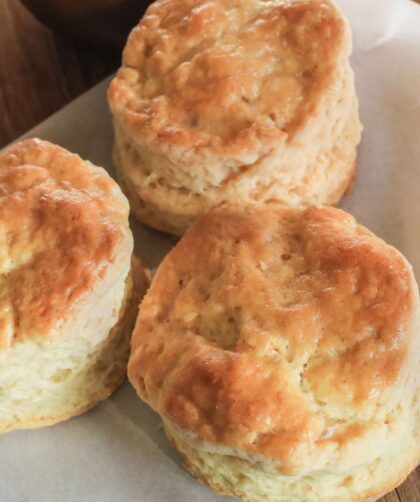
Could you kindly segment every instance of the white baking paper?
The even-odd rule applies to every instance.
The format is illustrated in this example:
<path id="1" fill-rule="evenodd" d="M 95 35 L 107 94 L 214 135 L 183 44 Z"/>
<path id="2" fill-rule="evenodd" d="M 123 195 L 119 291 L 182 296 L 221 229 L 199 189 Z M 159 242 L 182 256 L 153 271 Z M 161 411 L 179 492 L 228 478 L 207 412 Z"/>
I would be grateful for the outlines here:
<path id="1" fill-rule="evenodd" d="M 83 416 L 52 427 L 30 431 L 16 431 L 0 437 L 0 502 L 213 502 L 230 499 L 217 495 L 196 481 L 182 469 L 178 455 L 165 439 L 158 416 L 137 398 L 127 382 L 111 398 Z M 354 36 L 354 53 L 352 59 L 365 129 L 358 162 L 359 168 L 353 192 L 343 200 L 342 207 L 354 214 L 360 222 L 401 250 L 413 264 L 418 279 L 420 279 L 420 7 L 409 0 L 340 0 L 340 4 L 350 18 Z M 37 136 L 57 143 L 106 168 L 112 173 L 112 128 L 105 98 L 106 80 L 24 136 Z M 132 227 L 136 236 L 137 250 L 150 267 L 155 267 L 174 243 L 173 239 L 133 222 Z"/>

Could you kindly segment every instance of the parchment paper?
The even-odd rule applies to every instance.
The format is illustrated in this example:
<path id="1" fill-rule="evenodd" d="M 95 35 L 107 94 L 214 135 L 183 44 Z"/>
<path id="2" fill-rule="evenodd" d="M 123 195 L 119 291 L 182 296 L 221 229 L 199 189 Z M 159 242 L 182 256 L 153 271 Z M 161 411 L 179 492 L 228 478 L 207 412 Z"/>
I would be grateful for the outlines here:
<path id="1" fill-rule="evenodd" d="M 230 499 L 215 495 L 181 469 L 178 455 L 165 439 L 158 417 L 136 397 L 127 382 L 110 399 L 83 416 L 52 427 L 31 431 L 16 431 L 0 437 L 0 502 L 129 502 L 133 501 L 150 502 L 213 502 Z M 365 129 L 359 157 L 359 169 L 353 192 L 344 199 L 341 206 L 356 216 L 360 222 L 402 251 L 413 264 L 418 281 L 420 277 L 420 7 L 409 0 L 340 0 L 340 4 L 350 18 L 354 35 L 354 53 L 352 59 Z M 36 136 L 55 142 L 112 171 L 111 149 L 112 143 L 111 122 L 105 100 L 107 80 L 25 135 Z M 173 239 L 133 223 L 132 227 L 136 237 L 138 251 L 150 267 L 155 267 L 174 243 Z"/>

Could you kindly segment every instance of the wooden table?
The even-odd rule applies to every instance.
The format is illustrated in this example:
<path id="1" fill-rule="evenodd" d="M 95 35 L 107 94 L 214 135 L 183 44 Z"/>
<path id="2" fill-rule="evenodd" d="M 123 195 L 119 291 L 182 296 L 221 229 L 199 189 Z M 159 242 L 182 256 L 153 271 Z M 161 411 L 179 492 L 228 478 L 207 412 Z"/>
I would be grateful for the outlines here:
<path id="1" fill-rule="evenodd" d="M 0 0 L 0 108 L 1 112 L 0 131 L 0 147 L 5 145 L 56 111 L 117 69 L 121 58 L 121 53 L 98 49 L 77 48 L 74 44 L 54 34 L 37 21 L 17 0 Z"/>
<path id="2" fill-rule="evenodd" d="M 0 148 L 38 123 L 108 75 L 117 69 L 120 59 L 120 52 L 81 48 L 54 34 L 34 19 L 17 0 L 0 0 L 0 108 L 2 112 L 2 119 L 0 123 Z M 420 502 L 420 467 L 402 486 L 382 499 L 381 502 Z"/>

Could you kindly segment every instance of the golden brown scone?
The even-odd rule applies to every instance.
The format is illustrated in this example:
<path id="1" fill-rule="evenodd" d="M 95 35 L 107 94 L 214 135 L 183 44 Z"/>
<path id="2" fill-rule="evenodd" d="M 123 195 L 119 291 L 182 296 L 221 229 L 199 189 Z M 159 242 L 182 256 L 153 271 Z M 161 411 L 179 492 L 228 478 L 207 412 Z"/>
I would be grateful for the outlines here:
<path id="1" fill-rule="evenodd" d="M 175 234 L 182 234 L 198 215 L 222 201 L 241 198 L 264 201 L 273 200 L 289 205 L 336 203 L 342 196 L 353 173 L 357 146 L 361 132 L 352 71 L 348 61 L 351 48 L 350 28 L 341 12 L 330 0 L 276 0 L 272 2 L 255 2 L 251 0 L 157 0 L 149 8 L 137 27 L 131 33 L 123 54 L 123 64 L 110 86 L 108 96 L 115 127 L 115 162 L 135 214 L 139 220 Z M 341 162 L 333 163 L 336 150 L 341 152 Z"/>
<path id="2" fill-rule="evenodd" d="M 338 209 L 314 206 L 304 209 L 286 209 L 277 204 L 239 202 L 220 205 L 199 219 L 163 261 L 142 303 L 133 336 L 128 370 L 129 378 L 141 398 L 161 415 L 168 436 L 185 458 L 186 469 L 216 490 L 252 502 L 353 502 L 379 496 L 402 482 L 419 460 L 419 294 L 410 265 L 400 253 L 360 225 L 350 215 Z"/>
<path id="3" fill-rule="evenodd" d="M 125 377 L 131 332 L 136 318 L 138 302 L 147 288 L 148 272 L 137 262 L 132 260 L 133 239 L 128 224 L 129 205 L 117 185 L 102 168 L 97 167 L 60 147 L 44 141 L 30 139 L 11 146 L 0 155 L 0 432 L 49 425 L 82 413 L 112 393 Z"/>

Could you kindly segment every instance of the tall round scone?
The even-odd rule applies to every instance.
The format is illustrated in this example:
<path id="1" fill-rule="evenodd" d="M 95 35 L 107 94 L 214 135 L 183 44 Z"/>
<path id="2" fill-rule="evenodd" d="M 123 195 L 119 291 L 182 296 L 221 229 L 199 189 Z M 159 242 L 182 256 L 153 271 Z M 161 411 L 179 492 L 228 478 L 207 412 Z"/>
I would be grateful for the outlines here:
<path id="1" fill-rule="evenodd" d="M 335 204 L 350 185 L 355 171 L 356 149 L 361 133 L 353 74 L 348 61 L 351 50 L 351 36 L 348 24 L 340 10 L 329 0 L 275 0 L 270 2 L 249 0 L 157 0 L 149 8 L 137 27 L 131 33 L 124 51 L 122 66 L 110 85 L 108 99 L 114 119 L 115 135 L 114 157 L 120 179 L 134 213 L 140 221 L 171 233 L 182 234 L 201 213 L 221 202 L 241 198 L 258 201 L 278 201 L 287 205 Z"/>
<path id="2" fill-rule="evenodd" d="M 312 206 L 305 209 L 286 209 L 276 204 L 247 203 L 243 202 L 221 204 L 199 219 L 163 261 L 143 301 L 133 336 L 128 375 L 139 395 L 161 415 L 168 436 L 184 457 L 187 470 L 219 492 L 237 496 L 249 502 L 357 502 L 381 495 L 402 482 L 420 459 L 419 383 L 419 296 L 412 269 L 403 256 L 339 209 Z"/>
<path id="3" fill-rule="evenodd" d="M 117 185 L 104 170 L 53 144 L 38 140 L 27 140 L 12 146 L 0 154 L 0 432 L 49 425 L 82 413 L 111 394 L 125 378 L 131 332 L 135 321 L 139 299 L 146 289 L 148 273 L 132 260 L 133 239 L 128 226 L 128 203 Z"/>

